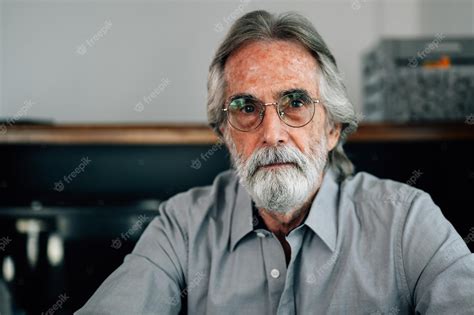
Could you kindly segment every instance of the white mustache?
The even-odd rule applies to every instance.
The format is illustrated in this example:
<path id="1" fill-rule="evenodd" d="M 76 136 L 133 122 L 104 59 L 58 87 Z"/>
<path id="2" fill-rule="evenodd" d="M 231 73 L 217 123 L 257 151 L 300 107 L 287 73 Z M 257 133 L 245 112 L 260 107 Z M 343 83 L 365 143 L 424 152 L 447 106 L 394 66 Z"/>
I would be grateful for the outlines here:
<path id="1" fill-rule="evenodd" d="M 287 146 L 282 147 L 265 147 L 257 151 L 251 156 L 247 162 L 248 168 L 248 173 L 251 177 L 258 171 L 260 167 L 272 164 L 287 163 L 292 163 L 302 172 L 306 164 L 306 160 L 302 153 L 295 148 Z"/>

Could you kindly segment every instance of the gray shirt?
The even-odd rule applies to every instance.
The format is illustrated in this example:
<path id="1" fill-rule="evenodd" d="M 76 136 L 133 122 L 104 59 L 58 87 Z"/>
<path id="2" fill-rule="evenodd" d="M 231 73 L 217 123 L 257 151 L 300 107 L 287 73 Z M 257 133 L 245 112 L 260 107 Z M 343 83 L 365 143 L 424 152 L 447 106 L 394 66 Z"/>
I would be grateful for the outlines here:
<path id="1" fill-rule="evenodd" d="M 474 258 L 463 240 L 443 215 L 427 193 L 404 184 L 389 180 L 382 180 L 363 172 L 338 183 L 333 170 L 327 172 L 304 223 L 290 233 L 286 238 L 291 247 L 291 259 L 287 268 L 282 246 L 274 234 L 263 228 L 254 212 L 250 196 L 238 181 L 235 171 L 229 170 L 219 175 L 211 186 L 195 188 L 175 196 L 162 204 L 158 214 L 144 232 L 132 253 L 127 256 L 121 266 L 109 276 L 78 314 L 236 314 L 474 314 Z"/>

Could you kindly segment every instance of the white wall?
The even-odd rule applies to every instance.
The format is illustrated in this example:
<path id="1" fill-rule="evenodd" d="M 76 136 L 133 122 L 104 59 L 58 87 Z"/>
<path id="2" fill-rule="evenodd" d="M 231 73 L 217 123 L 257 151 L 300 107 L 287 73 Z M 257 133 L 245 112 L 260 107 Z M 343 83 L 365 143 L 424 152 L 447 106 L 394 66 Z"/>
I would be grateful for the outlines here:
<path id="1" fill-rule="evenodd" d="M 361 54 L 382 36 L 417 35 L 450 28 L 456 22 L 454 30 L 473 34 L 472 21 L 472 0 L 464 1 L 461 9 L 453 9 L 454 5 L 432 7 L 429 0 L 372 1 L 368 0 L 325 0 L 276 2 L 255 0 L 217 1 L 104 0 L 86 1 L 4 0 L 0 10 L 0 93 L 0 114 L 2 118 L 18 115 L 27 100 L 32 100 L 33 104 L 21 117 L 51 119 L 61 123 L 74 122 L 206 122 L 205 106 L 207 69 L 214 51 L 228 28 L 227 21 L 232 21 L 242 13 L 261 8 L 274 12 L 293 10 L 302 13 L 311 19 L 332 50 L 345 77 L 349 92 L 358 109 L 362 102 L 360 64 Z M 90 47 L 86 44 L 87 51 L 83 56 L 76 51 L 78 45 L 93 37 L 103 27 L 107 28 L 106 21 L 110 21 L 111 25 L 107 32 Z M 437 17 L 446 8 L 456 11 L 455 16 L 444 16 L 441 22 Z M 135 107 L 141 100 L 143 107 Z M 143 101 L 148 96 L 149 104 Z M 459 21 L 459 13 L 463 21 Z"/>
<path id="2" fill-rule="evenodd" d="M 420 1 L 414 0 L 401 0 L 397 1 L 380 1 L 376 2 L 377 12 L 375 17 L 376 23 L 375 31 L 377 32 L 378 38 L 383 37 L 404 37 L 420 35 L 421 31 L 420 18 Z"/>
<path id="3" fill-rule="evenodd" d="M 441 0 L 420 0 L 421 4 L 420 17 L 422 32 L 428 34 L 435 34 L 440 32 L 446 35 L 470 35 L 474 34 L 474 1 L 470 0 L 443 1 Z"/>

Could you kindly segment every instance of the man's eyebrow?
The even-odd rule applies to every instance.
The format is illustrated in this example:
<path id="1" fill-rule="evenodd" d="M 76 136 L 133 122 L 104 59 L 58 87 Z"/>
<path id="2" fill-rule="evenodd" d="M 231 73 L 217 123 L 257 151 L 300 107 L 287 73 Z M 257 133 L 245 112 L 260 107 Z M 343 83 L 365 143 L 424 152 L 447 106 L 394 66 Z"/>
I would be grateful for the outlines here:
<path id="1" fill-rule="evenodd" d="M 308 91 L 306 89 L 302 88 L 291 88 L 293 89 L 288 89 L 275 92 L 274 95 L 274 99 L 278 99 L 286 95 L 294 93 L 299 93 L 304 94 L 309 96 L 310 95 Z M 228 98 L 230 101 L 234 100 L 238 98 L 249 98 L 258 99 L 257 97 L 252 94 L 248 93 L 237 93 Z"/>
<path id="2" fill-rule="evenodd" d="M 233 100 L 237 99 L 238 98 L 252 98 L 257 99 L 254 95 L 247 93 L 237 93 L 239 94 L 235 94 L 228 98 L 228 99 L 232 101 Z"/>
<path id="3" fill-rule="evenodd" d="M 275 93 L 274 97 L 279 99 L 280 98 L 289 94 L 296 93 L 304 94 L 308 96 L 310 95 L 308 91 L 306 89 L 302 88 L 292 88 L 294 89 L 289 89 L 280 91 Z"/>

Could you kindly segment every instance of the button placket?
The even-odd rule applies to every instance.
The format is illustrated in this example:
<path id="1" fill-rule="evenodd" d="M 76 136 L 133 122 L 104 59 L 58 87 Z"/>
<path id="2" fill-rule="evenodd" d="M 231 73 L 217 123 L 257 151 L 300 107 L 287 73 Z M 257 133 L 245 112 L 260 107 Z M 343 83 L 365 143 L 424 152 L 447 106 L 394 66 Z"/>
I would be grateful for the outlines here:
<path id="1" fill-rule="evenodd" d="M 262 247 L 266 274 L 270 300 L 272 311 L 272 315 L 276 313 L 280 300 L 280 298 L 285 286 L 286 272 L 286 259 L 279 240 L 271 233 L 267 231 L 263 231 L 265 238 L 260 238 Z"/>
<path id="2" fill-rule="evenodd" d="M 291 250 L 291 257 L 286 276 L 285 286 L 281 296 L 277 314 L 295 314 L 296 308 L 294 297 L 294 287 L 293 289 L 294 281 L 295 265 L 295 261 L 302 246 L 304 231 L 304 227 L 300 227 L 295 230 L 291 232 L 289 236 L 286 237 L 287 242 L 290 244 Z"/>

